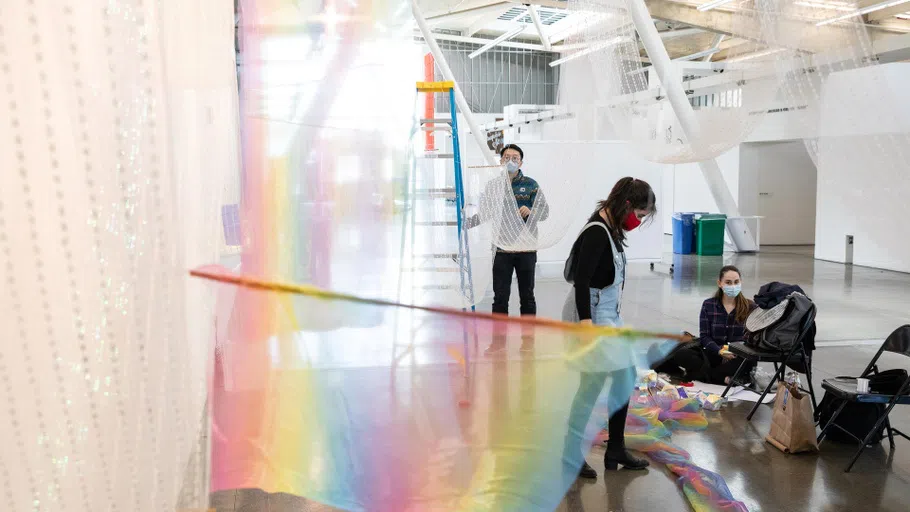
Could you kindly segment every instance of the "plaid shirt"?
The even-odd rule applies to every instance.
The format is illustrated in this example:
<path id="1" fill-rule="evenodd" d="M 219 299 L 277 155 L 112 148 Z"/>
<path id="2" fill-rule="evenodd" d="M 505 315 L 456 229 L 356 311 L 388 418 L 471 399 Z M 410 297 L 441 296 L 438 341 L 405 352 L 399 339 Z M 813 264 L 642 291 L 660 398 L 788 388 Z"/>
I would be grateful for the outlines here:
<path id="1" fill-rule="evenodd" d="M 717 353 L 722 346 L 730 343 L 743 341 L 745 334 L 745 325 L 736 323 L 736 308 L 728 314 L 721 301 L 711 298 L 704 301 L 700 314 L 700 342 L 703 347 L 713 353 Z"/>

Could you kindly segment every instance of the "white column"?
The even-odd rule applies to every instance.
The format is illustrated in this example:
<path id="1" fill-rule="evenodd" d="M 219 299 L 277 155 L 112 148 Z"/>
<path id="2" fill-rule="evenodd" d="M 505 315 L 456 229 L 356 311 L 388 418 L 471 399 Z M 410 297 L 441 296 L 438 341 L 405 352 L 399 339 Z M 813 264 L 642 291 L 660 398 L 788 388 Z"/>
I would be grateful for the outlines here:
<path id="1" fill-rule="evenodd" d="M 411 0 L 413 14 L 420 30 L 434 57 L 436 63 L 440 68 L 446 81 L 451 81 L 455 83 L 454 92 L 457 109 L 463 116 L 480 151 L 486 158 L 488 165 L 497 166 L 501 164 L 487 145 L 485 134 L 480 129 L 448 64 L 429 28 L 418 6 L 418 0 Z M 453 110 L 452 117 L 457 114 Z"/>
<path id="2" fill-rule="evenodd" d="M 626 0 L 633 22 L 655 70 L 660 78 L 661 86 L 666 89 L 669 102 L 689 143 L 695 145 L 696 152 L 702 144 L 699 122 L 681 84 L 672 74 L 672 66 L 671 61 L 654 24 L 644 0 Z M 698 162 L 713 196 L 721 212 L 730 217 L 739 217 L 739 210 L 715 159 L 711 158 Z M 738 252 L 750 252 L 758 249 L 751 231 L 743 219 L 729 219 L 725 225 Z"/>
<path id="3" fill-rule="evenodd" d="M 547 52 L 552 50 L 549 40 L 548 36 L 546 35 L 537 10 L 536 6 L 532 5 L 528 5 L 528 11 L 538 33 L 542 44 Z"/>

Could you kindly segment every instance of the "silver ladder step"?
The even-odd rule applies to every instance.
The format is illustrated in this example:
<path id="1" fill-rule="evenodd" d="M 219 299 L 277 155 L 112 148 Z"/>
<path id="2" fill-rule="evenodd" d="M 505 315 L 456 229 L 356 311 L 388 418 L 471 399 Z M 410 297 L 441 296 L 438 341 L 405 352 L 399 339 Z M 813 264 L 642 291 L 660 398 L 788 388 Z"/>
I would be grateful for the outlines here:
<path id="1" fill-rule="evenodd" d="M 435 126 L 425 126 L 421 127 L 421 130 L 427 132 L 433 132 L 438 131 L 451 132 L 452 130 L 450 126 L 446 125 L 441 125 Z"/>
<path id="2" fill-rule="evenodd" d="M 449 290 L 456 289 L 456 286 L 452 285 L 446 285 L 432 284 L 430 285 L 422 285 L 420 288 L 424 290 Z"/>
<path id="3" fill-rule="evenodd" d="M 415 225 L 422 226 L 456 226 L 458 225 L 457 221 L 419 221 L 414 223 Z"/>
<path id="4" fill-rule="evenodd" d="M 426 198 L 433 199 L 455 199 L 455 188 L 429 188 L 425 189 L 415 189 L 415 197 L 426 199 Z"/>
<path id="5" fill-rule="evenodd" d="M 419 158 L 434 159 L 454 159 L 454 153 L 426 153 L 418 156 Z"/>
<path id="6" fill-rule="evenodd" d="M 415 258 L 430 259 L 451 259 L 455 260 L 459 257 L 457 253 L 432 253 L 428 254 L 414 255 Z"/>
<path id="7" fill-rule="evenodd" d="M 431 272 L 452 273 L 460 272 L 459 268 L 428 267 L 430 268 L 402 268 L 402 272 L 415 272 L 413 273 L 422 272 Z"/>
<path id="8" fill-rule="evenodd" d="M 453 122 L 451 118 L 420 118 L 420 125 L 427 124 L 444 124 L 449 125 Z"/>

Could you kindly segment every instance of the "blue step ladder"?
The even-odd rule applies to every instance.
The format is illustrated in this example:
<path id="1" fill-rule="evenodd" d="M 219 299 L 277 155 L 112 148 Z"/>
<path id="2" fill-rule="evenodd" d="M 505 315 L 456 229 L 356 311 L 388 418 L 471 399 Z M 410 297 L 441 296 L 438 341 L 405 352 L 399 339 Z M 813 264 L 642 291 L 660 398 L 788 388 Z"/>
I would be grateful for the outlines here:
<path id="1" fill-rule="evenodd" d="M 451 133 L 452 153 L 437 153 L 433 152 L 416 154 L 409 181 L 408 192 L 410 238 L 412 247 L 415 242 L 418 228 L 431 239 L 438 239 L 431 230 L 456 227 L 457 248 L 454 252 L 450 250 L 419 253 L 411 251 L 410 266 L 402 270 L 412 273 L 412 283 L 417 280 L 417 275 L 429 272 L 459 272 L 458 290 L 473 312 L 475 302 L 471 264 L 470 249 L 464 216 L 465 196 L 461 155 L 454 96 L 454 82 L 418 82 L 416 86 L 417 93 L 433 94 L 442 93 L 449 97 L 451 118 L 420 119 L 419 131 L 442 131 Z M 453 159 L 454 187 L 445 186 L 441 187 L 435 182 L 429 185 L 421 181 L 421 171 L 415 162 L 419 160 L 442 160 Z M 433 201 L 439 212 L 439 201 L 445 201 L 442 210 L 448 210 L 448 203 L 454 202 L 454 219 L 419 219 L 417 204 L 422 201 Z M 419 286 L 423 290 L 453 290 L 452 284 L 440 283 L 441 279 L 431 279 L 432 283 L 424 283 Z M 456 266 L 441 266 L 446 262 L 453 262 Z M 412 300 L 417 299 L 416 293 L 412 293 Z"/>
<path id="2" fill-rule="evenodd" d="M 416 82 L 416 94 L 448 94 L 451 117 L 420 119 L 412 132 L 412 137 L 419 132 L 450 132 L 452 143 L 452 153 L 415 151 L 412 147 L 411 169 L 405 195 L 405 211 L 403 216 L 401 258 L 406 264 L 401 270 L 401 276 L 410 275 L 411 290 L 409 298 L 402 297 L 402 282 L 399 280 L 399 301 L 427 305 L 424 293 L 447 292 L 443 297 L 454 298 L 450 293 L 457 289 L 462 310 L 475 311 L 475 304 L 469 239 L 464 217 L 465 193 L 453 81 L 437 82 Z M 404 332 L 408 342 L 404 344 L 394 343 L 392 357 L 392 368 L 397 367 L 408 354 L 413 355 L 416 341 L 420 338 L 422 322 L 415 326 L 412 317 L 411 325 Z M 418 230 L 434 242 L 439 239 L 436 230 L 456 227 L 457 247 L 443 248 L 430 242 L 431 251 L 416 247 Z M 427 184 L 424 179 L 427 170 L 417 164 L 421 161 L 449 160 L 453 161 L 454 186 L 440 186 L 440 176 L 435 173 L 442 168 L 434 164 Z M 466 329 L 463 335 L 464 395 L 470 394 L 471 370 L 468 341 L 469 337 L 473 338 L 476 351 L 478 342 L 476 328 L 471 336 Z M 455 271 L 459 274 L 457 283 L 444 283 L 445 279 L 423 277 L 428 275 L 451 276 Z M 418 218 L 421 212 L 417 205 L 430 205 L 433 218 Z M 432 305 L 453 306 L 449 301 L 439 302 L 430 297 Z M 408 347 L 401 352 L 397 347 Z M 416 364 L 413 356 L 410 364 Z M 446 212 L 441 217 L 438 212 Z"/>

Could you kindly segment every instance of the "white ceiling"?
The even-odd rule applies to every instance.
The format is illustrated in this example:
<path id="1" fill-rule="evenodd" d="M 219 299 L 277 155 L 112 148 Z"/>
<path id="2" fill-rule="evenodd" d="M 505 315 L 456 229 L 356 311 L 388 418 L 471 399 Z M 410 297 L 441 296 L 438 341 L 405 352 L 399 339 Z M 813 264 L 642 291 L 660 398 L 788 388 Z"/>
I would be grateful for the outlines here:
<path id="1" fill-rule="evenodd" d="M 583 30 L 585 23 L 598 22 L 590 17 L 603 15 L 566 10 L 567 1 L 558 0 L 474 0 L 464 0 L 451 7 L 428 9 L 424 12 L 432 29 L 462 41 L 483 44 L 520 26 L 525 26 L 523 31 L 500 46 L 506 47 L 545 50 L 543 38 L 547 39 L 553 51 L 564 53 L 578 51 L 580 47 L 572 42 L 572 36 Z M 715 23 L 711 16 L 727 14 L 749 4 L 741 0 L 734 0 L 711 11 L 699 12 L 694 8 L 708 1 L 666 0 L 647 0 L 653 16 L 660 6 L 667 12 L 685 12 L 684 20 L 700 28 L 690 28 L 679 20 L 660 16 L 666 21 L 656 21 L 671 57 L 677 58 L 713 48 L 717 42 L 716 33 L 711 30 Z M 901 10 L 910 8 L 910 2 L 901 6 L 894 6 L 868 14 L 863 19 L 870 31 L 897 33 L 910 32 L 910 15 Z M 881 0 L 798 0 L 796 4 L 806 10 L 806 14 L 814 18 L 823 19 L 883 2 Z M 725 50 L 747 42 L 728 34 L 720 48 Z M 537 9 L 543 34 L 538 33 L 528 8 Z M 730 52 L 722 51 L 710 56 L 714 61 L 724 60 Z M 665 10 L 668 5 L 676 5 L 672 10 Z"/>

